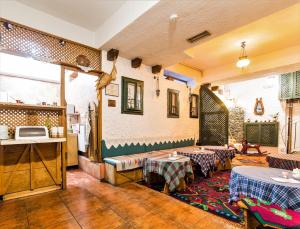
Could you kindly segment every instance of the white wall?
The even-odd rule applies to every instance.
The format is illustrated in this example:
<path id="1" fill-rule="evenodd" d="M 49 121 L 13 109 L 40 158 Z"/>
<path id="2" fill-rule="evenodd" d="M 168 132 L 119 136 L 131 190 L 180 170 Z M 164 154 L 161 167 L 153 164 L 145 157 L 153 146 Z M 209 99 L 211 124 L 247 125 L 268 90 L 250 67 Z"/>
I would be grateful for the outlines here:
<path id="1" fill-rule="evenodd" d="M 18 99 L 22 101 L 27 104 L 37 104 L 42 102 L 46 102 L 48 104 L 53 104 L 53 102 L 57 102 L 59 105 L 60 93 L 60 84 L 42 82 L 34 80 L 25 79 L 12 77 L 8 77 L 0 74 L 0 91 L 2 95 L 7 93 L 9 97 L 8 102 L 14 102 Z M 1 102 L 5 102 L 4 100 Z"/>
<path id="2" fill-rule="evenodd" d="M 279 141 L 278 152 L 284 152 L 286 151 L 285 147 L 287 127 L 287 115 L 285 102 L 280 101 L 278 96 L 279 88 L 279 82 L 278 75 L 274 75 L 266 77 L 232 83 L 224 85 L 224 94 L 225 95 L 221 96 L 230 107 L 230 102 L 226 101 L 226 98 L 233 99 L 236 104 L 244 108 L 245 112 L 245 120 L 250 119 L 252 122 L 256 120 L 261 121 L 270 120 L 275 113 L 279 112 Z M 254 114 L 254 109 L 256 98 L 262 98 L 263 100 L 265 111 L 264 115 L 260 116 Z M 300 121 L 300 104 L 295 104 L 294 113 L 294 121 Z M 300 130 L 298 130 L 298 135 L 300 132 Z M 298 127 L 300 128 L 300 124 Z"/>
<path id="3" fill-rule="evenodd" d="M 48 63 L 45 63 L 28 58 L 11 55 L 0 53 L 0 85 L 1 101 L 4 102 L 7 100 L 1 97 L 8 97 L 3 95 L 7 93 L 9 98 L 8 101 L 11 102 L 15 102 L 15 100 L 21 100 L 25 103 L 30 104 L 35 104 L 43 102 L 50 104 L 54 102 L 60 103 L 60 66 Z"/>
<path id="4" fill-rule="evenodd" d="M 229 96 L 234 99 L 236 103 L 245 109 L 245 118 L 253 121 L 257 120 L 259 121 L 263 121 L 272 119 L 272 115 L 279 112 L 283 115 L 284 111 L 278 96 L 279 84 L 278 75 L 272 76 L 250 80 L 238 82 L 237 83 L 227 84 L 224 87 L 224 91 L 225 95 Z M 262 98 L 263 100 L 265 110 L 264 115 L 254 115 L 254 109 L 256 98 Z"/>
<path id="5" fill-rule="evenodd" d="M 103 92 L 103 139 L 108 140 L 130 141 L 134 143 L 135 139 L 153 138 L 153 142 L 157 139 L 175 138 L 179 136 L 187 137 L 194 137 L 198 140 L 198 132 L 199 130 L 198 119 L 193 119 L 189 118 L 189 102 L 188 98 L 189 94 L 188 88 L 183 84 L 177 82 L 166 80 L 161 75 L 160 80 L 160 95 L 158 98 L 155 93 L 156 87 L 156 83 L 151 72 L 151 68 L 144 65 L 137 69 L 131 68 L 131 62 L 127 59 L 119 57 L 116 65 L 118 73 L 115 83 L 119 84 L 119 97 L 105 96 L 105 89 Z M 144 81 L 144 115 L 139 115 L 121 114 L 121 77 L 123 76 Z M 180 118 L 167 118 L 167 88 L 175 89 L 180 91 Z M 106 60 L 106 52 L 103 52 L 103 64 L 102 62 L 103 71 L 110 72 L 111 70 L 112 63 Z M 108 107 L 108 99 L 112 99 L 116 100 L 116 107 Z"/>
<path id="6" fill-rule="evenodd" d="M 97 95 L 95 86 L 97 78 L 96 76 L 82 73 L 78 73 L 78 77 L 74 79 L 70 79 L 69 75 L 73 72 L 71 71 L 66 71 L 66 100 L 68 104 L 72 104 L 75 105 L 75 111 L 83 115 L 84 115 L 88 112 L 88 108 L 89 104 L 94 102 L 98 105 Z"/>
<path id="7" fill-rule="evenodd" d="M 98 47 L 95 43 L 95 33 L 84 28 L 70 23 L 48 14 L 27 6 L 16 1 L 10 0 L 0 0 L 0 17 L 34 28 L 39 30 L 65 38 L 71 40 L 87 45 L 94 47 Z"/>

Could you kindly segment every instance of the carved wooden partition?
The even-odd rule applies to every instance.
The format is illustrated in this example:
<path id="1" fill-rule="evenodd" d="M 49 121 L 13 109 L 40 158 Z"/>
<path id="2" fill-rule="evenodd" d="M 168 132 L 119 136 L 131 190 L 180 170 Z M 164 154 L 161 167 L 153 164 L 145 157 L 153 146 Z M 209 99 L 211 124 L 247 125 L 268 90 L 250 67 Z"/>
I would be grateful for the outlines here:
<path id="1" fill-rule="evenodd" d="M 199 134 L 200 138 L 200 145 L 221 145 L 228 144 L 228 120 L 229 114 L 228 110 L 225 105 L 211 90 L 204 86 L 203 85 L 200 89 L 200 126 L 199 124 L 200 130 Z"/>

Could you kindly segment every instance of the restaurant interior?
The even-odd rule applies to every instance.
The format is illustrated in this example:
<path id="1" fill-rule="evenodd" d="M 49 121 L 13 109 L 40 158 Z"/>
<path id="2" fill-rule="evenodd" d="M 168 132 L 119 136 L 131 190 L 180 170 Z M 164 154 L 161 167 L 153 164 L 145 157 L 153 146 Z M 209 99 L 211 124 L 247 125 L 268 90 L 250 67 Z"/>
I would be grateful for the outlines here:
<path id="1" fill-rule="evenodd" d="M 61 0 L 1 0 L 0 5 L 0 228 L 99 228 L 103 229 L 172 228 L 248 229 L 263 228 L 300 228 L 300 0 L 232 0 L 228 1 L 208 0 L 139 0 L 87 0 L 83 1 Z"/>

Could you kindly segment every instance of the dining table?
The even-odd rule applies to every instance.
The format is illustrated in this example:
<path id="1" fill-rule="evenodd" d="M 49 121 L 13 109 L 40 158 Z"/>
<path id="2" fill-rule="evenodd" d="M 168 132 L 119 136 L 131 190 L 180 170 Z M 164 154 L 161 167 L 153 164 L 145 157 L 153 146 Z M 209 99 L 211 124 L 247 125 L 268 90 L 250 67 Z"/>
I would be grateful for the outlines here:
<path id="1" fill-rule="evenodd" d="M 266 157 L 267 162 L 269 163 L 269 167 L 276 168 L 284 169 L 288 170 L 292 170 L 297 168 L 300 169 L 300 154 L 284 154 L 279 153 L 275 154 L 271 154 Z"/>
<path id="2" fill-rule="evenodd" d="M 208 145 L 207 146 L 203 146 L 199 147 L 202 148 L 206 150 L 214 151 L 215 152 L 217 157 L 220 161 L 220 163 L 222 166 L 221 170 L 222 169 L 231 169 L 231 162 L 234 157 L 235 157 L 236 149 L 232 147 L 224 146 L 216 146 Z"/>
<path id="3" fill-rule="evenodd" d="M 241 198 L 246 197 L 254 198 L 276 204 L 283 208 L 291 209 L 300 212 L 300 181 L 296 180 L 291 177 L 291 171 L 282 169 L 262 167 L 252 166 L 237 166 L 232 169 L 229 185 L 230 197 L 229 202 L 237 201 Z M 283 174 L 289 176 L 287 179 L 283 178 Z"/>
<path id="4" fill-rule="evenodd" d="M 150 156 L 144 159 L 143 173 L 145 181 L 149 183 L 149 177 L 151 173 L 155 173 L 164 177 L 165 181 L 165 185 L 164 192 L 166 193 L 175 191 L 178 188 L 185 189 L 185 177 L 194 178 L 194 176 L 190 158 L 181 155 L 173 156 L 169 154 L 162 154 L 160 155 Z"/>
<path id="5" fill-rule="evenodd" d="M 209 150 L 199 149 L 199 147 L 185 147 L 181 148 L 176 148 L 177 154 L 182 155 L 188 157 L 196 164 L 200 166 L 200 169 L 204 176 L 208 176 L 209 172 L 214 170 L 216 161 L 217 160 L 217 156 L 215 152 Z"/>

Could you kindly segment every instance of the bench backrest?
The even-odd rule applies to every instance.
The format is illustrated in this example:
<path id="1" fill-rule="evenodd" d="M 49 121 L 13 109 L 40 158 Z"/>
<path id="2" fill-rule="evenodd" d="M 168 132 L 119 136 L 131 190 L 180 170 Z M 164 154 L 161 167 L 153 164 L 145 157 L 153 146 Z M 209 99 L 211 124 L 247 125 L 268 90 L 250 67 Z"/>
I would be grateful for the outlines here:
<path id="1" fill-rule="evenodd" d="M 174 141 L 167 141 L 150 144 L 144 144 L 146 143 L 141 144 L 139 143 L 135 144 L 131 143 L 127 144 L 127 142 L 123 147 L 122 145 L 114 146 L 114 145 L 109 148 L 106 145 L 105 140 L 102 140 L 102 157 L 104 158 L 108 157 L 112 157 L 124 155 L 129 155 L 138 153 L 151 152 L 149 151 L 160 150 L 169 149 L 182 147 L 191 146 L 195 144 L 195 140 L 191 138 L 190 139 L 186 139 Z"/>

